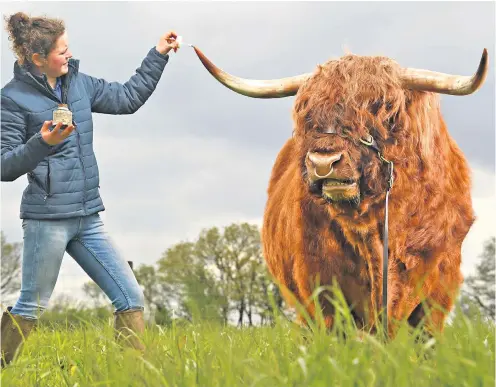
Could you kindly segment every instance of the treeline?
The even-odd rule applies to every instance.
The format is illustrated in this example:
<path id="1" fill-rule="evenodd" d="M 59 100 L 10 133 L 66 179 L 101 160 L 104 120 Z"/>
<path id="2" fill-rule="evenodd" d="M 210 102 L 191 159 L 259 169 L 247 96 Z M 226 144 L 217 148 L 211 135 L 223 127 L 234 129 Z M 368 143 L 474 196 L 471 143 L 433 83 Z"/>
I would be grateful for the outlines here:
<path id="1" fill-rule="evenodd" d="M 231 225 L 221 230 L 216 227 L 203 230 L 195 242 L 181 242 L 166 250 L 155 265 L 141 265 L 135 269 L 135 274 L 144 291 L 146 304 L 156 324 L 167 324 L 174 318 L 181 318 L 189 320 L 207 320 L 247 326 L 270 323 L 274 315 L 274 308 L 282 309 L 283 301 L 279 292 L 267 270 L 263 257 L 259 229 L 254 225 L 244 223 Z M 84 285 L 85 292 L 92 297 L 96 305 L 101 305 L 107 298 L 93 282 L 89 282 Z"/>
<path id="2" fill-rule="evenodd" d="M 159 325 L 167 325 L 174 319 L 211 321 L 225 324 L 252 325 L 271 323 L 276 310 L 285 313 L 290 313 L 285 307 L 278 289 L 267 270 L 263 257 L 258 226 L 243 223 L 231 225 L 221 230 L 216 227 L 203 230 L 195 241 L 181 242 L 167 249 L 154 265 L 142 264 L 133 270 L 144 292 L 149 320 Z M 459 298 L 461 309 L 467 316 L 477 314 L 495 320 L 495 262 L 495 237 L 486 241 L 478 258 L 474 274 L 466 277 Z M 59 319 L 63 310 L 74 316 L 85 315 L 108 316 L 112 309 L 108 299 L 95 283 L 89 281 L 82 287 L 92 301 L 91 308 L 73 305 L 69 300 L 52 300 L 50 310 L 45 313 L 50 320 Z M 15 299 L 19 293 L 22 243 L 7 243 L 2 231 L 1 285 L 2 305 L 7 299 Z"/>

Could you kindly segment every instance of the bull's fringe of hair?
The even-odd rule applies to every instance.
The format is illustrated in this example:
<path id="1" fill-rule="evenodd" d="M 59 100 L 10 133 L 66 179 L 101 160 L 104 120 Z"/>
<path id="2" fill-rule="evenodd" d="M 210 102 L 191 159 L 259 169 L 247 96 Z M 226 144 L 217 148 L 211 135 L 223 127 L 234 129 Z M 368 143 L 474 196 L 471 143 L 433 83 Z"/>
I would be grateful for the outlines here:
<path id="1" fill-rule="evenodd" d="M 405 90 L 402 86 L 399 75 L 400 66 L 388 57 L 364 57 L 348 54 L 337 60 L 331 60 L 317 68 L 311 80 L 302 85 L 299 91 L 293 112 L 296 134 L 303 134 L 318 127 L 334 123 L 336 129 L 341 130 L 346 127 L 361 137 L 369 133 L 371 129 L 383 140 L 391 139 L 391 131 L 398 140 L 409 139 L 411 143 L 424 158 L 428 158 L 433 150 L 432 140 L 434 132 L 440 128 L 433 127 L 434 123 L 439 122 L 439 99 L 438 94 Z M 419 136 L 415 137 L 409 130 L 413 127 L 417 128 Z"/>

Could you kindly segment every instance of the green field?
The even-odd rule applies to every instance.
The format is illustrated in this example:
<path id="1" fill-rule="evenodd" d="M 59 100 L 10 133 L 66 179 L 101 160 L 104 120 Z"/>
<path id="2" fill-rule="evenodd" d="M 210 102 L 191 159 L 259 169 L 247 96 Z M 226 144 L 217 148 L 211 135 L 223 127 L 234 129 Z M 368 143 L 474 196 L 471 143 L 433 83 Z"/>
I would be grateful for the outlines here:
<path id="1" fill-rule="evenodd" d="M 379 337 L 360 335 L 347 323 L 337 325 L 336 331 L 328 334 L 317 328 L 304 329 L 279 317 L 274 326 L 246 328 L 225 327 L 205 322 L 174 324 L 168 327 L 149 327 L 144 338 L 148 351 L 142 358 L 131 350 L 122 350 L 114 341 L 111 321 L 85 321 L 82 326 L 42 323 L 29 339 L 17 361 L 2 371 L 1 387 L 48 386 L 120 386 L 369 386 L 495 386 L 494 324 L 458 313 L 445 330 L 442 336 L 422 342 L 416 342 L 414 333 L 403 327 L 395 339 L 384 345 Z"/>

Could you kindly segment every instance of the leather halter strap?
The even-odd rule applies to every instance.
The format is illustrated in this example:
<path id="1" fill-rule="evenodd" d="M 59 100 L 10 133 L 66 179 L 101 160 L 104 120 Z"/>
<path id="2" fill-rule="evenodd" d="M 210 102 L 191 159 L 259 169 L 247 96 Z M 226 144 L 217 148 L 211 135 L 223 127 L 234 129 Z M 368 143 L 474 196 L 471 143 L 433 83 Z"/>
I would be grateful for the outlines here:
<path id="1" fill-rule="evenodd" d="M 387 295 L 388 275 L 388 210 L 389 194 L 394 182 L 393 167 L 394 167 L 393 162 L 384 158 L 374 138 L 370 134 L 366 140 L 360 138 L 360 142 L 376 151 L 380 160 L 388 165 L 388 182 L 385 200 L 385 212 L 383 234 L 383 257 L 382 280 L 383 293 L 382 302 L 382 320 L 385 337 L 388 337 L 388 321 L 387 317 L 388 303 Z"/>

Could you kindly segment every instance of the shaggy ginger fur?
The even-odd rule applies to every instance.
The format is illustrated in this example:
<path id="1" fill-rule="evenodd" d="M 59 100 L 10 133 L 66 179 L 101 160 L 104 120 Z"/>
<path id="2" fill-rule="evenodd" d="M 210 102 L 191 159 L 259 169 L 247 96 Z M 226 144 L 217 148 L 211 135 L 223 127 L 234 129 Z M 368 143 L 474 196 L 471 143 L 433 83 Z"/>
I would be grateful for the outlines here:
<path id="1" fill-rule="evenodd" d="M 286 142 L 276 160 L 270 180 L 262 234 L 265 259 L 272 274 L 281 285 L 287 302 L 291 300 L 286 287 L 302 305 L 310 298 L 318 276 L 320 285 L 332 285 L 333 277 L 339 284 L 358 326 L 375 330 L 374 317 L 382 305 L 382 282 L 383 228 L 387 170 L 374 151 L 357 140 L 370 134 L 374 137 L 385 158 L 394 162 L 395 179 L 389 200 L 389 235 L 388 314 L 390 336 L 395 334 L 395 321 L 407 319 L 415 327 L 426 313 L 421 303 L 442 308 L 433 310 L 427 322 L 428 331 L 443 329 L 445 317 L 451 308 L 463 279 L 460 271 L 462 243 L 474 220 L 470 194 L 471 186 L 468 165 L 461 151 L 449 134 L 441 114 L 438 94 L 401 89 L 398 73 L 399 66 L 389 58 L 347 55 L 337 60 L 332 60 L 317 68 L 313 75 L 298 91 L 293 112 L 295 126 L 293 137 Z M 336 166 L 340 174 L 359 181 L 360 203 L 355 206 L 345 203 L 329 203 L 309 189 L 304 160 L 308 151 L 326 153 L 343 152 L 343 157 Z M 333 326 L 333 308 L 322 296 L 320 300 L 328 329 Z M 307 305 L 308 313 L 315 318 L 315 304 Z M 332 126 L 338 134 L 321 133 Z"/>

